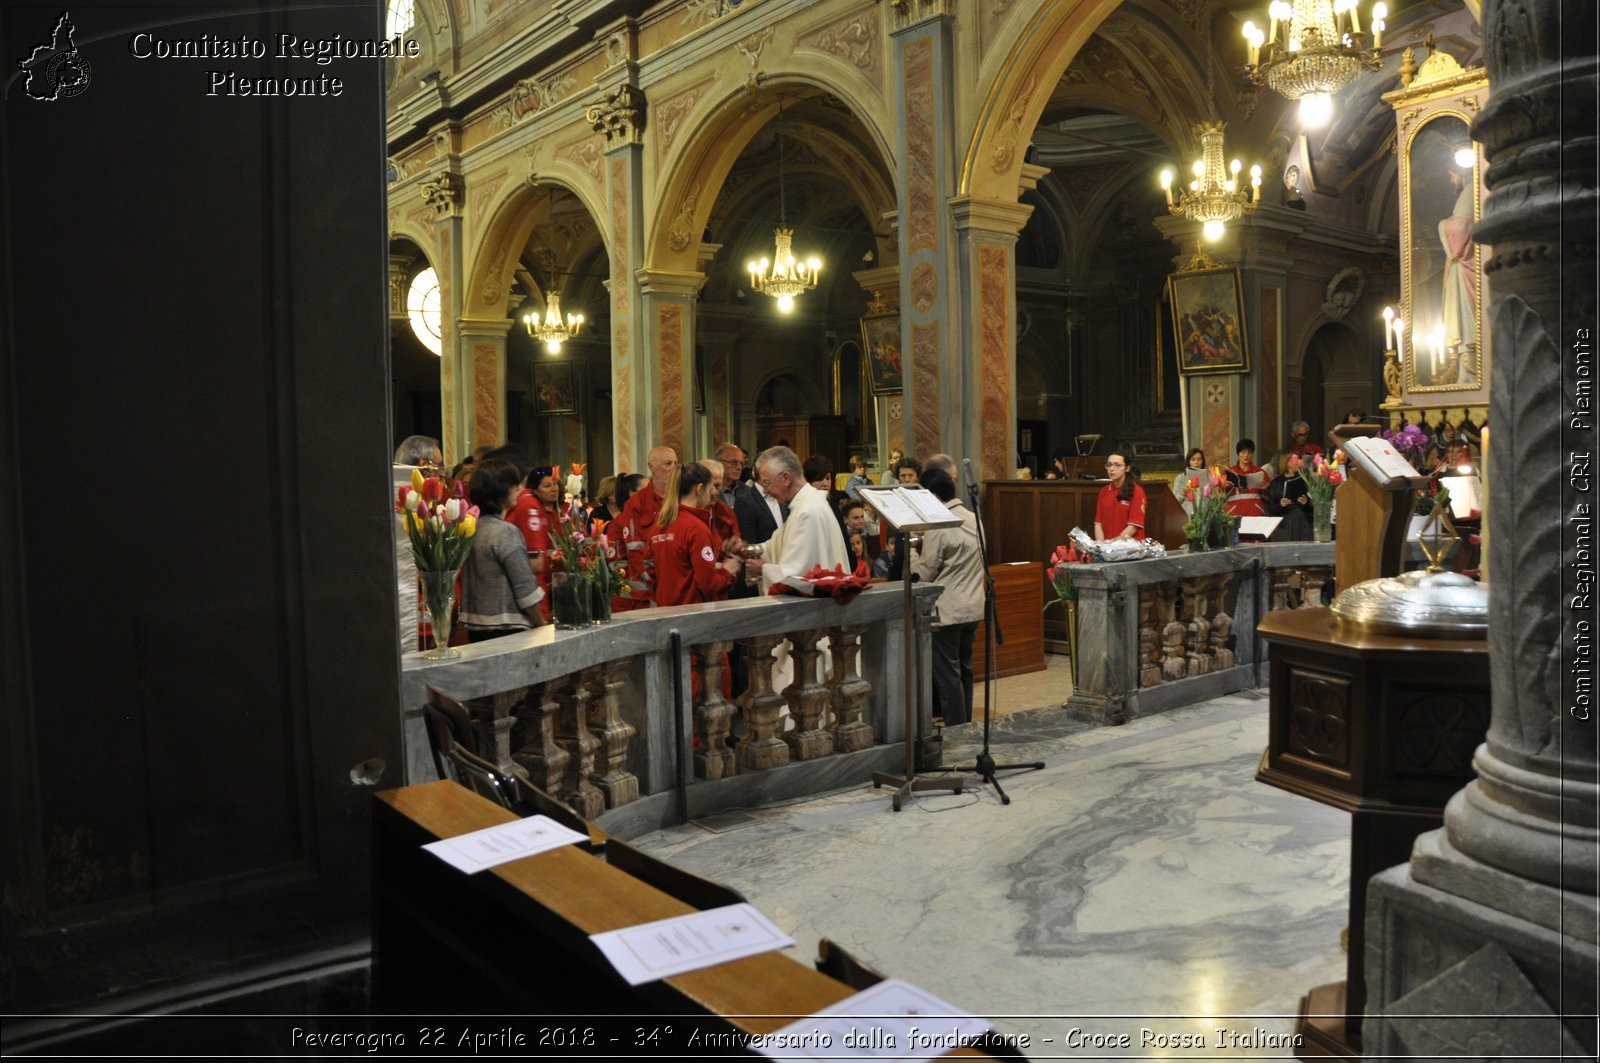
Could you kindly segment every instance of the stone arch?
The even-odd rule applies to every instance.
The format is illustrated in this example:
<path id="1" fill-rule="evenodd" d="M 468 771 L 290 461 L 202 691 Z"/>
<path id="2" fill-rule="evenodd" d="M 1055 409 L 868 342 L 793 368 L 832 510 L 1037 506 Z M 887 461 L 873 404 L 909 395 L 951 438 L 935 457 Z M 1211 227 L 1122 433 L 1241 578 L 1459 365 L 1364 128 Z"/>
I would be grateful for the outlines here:
<path id="1" fill-rule="evenodd" d="M 787 90 L 812 95 L 822 92 L 838 97 L 867 134 L 869 144 L 879 152 L 875 162 L 880 172 L 892 174 L 890 142 L 870 101 L 840 85 L 805 75 L 787 74 L 782 78 L 762 78 L 757 88 L 740 85 L 705 103 L 701 117 L 684 130 L 680 146 L 663 160 L 656 173 L 667 177 L 656 193 L 645 242 L 645 262 L 649 269 L 697 271 L 700 239 L 722 187 L 737 158 L 756 133 L 774 120 L 778 112 L 779 94 Z"/>
<path id="2" fill-rule="evenodd" d="M 764 394 L 768 388 L 776 384 L 791 386 L 805 398 L 807 409 L 803 411 L 791 411 L 797 413 L 817 413 L 827 411 L 831 405 L 830 397 L 819 388 L 817 378 L 814 372 L 792 364 L 787 364 L 775 368 L 763 376 L 751 393 L 758 397 Z"/>
<path id="3" fill-rule="evenodd" d="M 1348 324 L 1319 315 L 1319 319 L 1310 326 L 1298 351 L 1302 389 L 1299 411 L 1288 411 L 1287 420 L 1302 418 L 1311 423 L 1313 438 L 1318 438 L 1350 408 L 1357 407 L 1370 412 L 1376 408 L 1378 397 L 1374 396 L 1370 358 L 1364 357 L 1360 337 Z M 1312 390 L 1318 383 L 1320 387 L 1314 395 Z"/>
<path id="4" fill-rule="evenodd" d="M 490 219 L 474 247 L 469 247 L 465 256 L 467 284 L 463 292 L 463 317 L 474 319 L 498 319 L 504 316 L 505 297 L 513 280 L 515 260 L 537 225 L 548 214 L 542 203 L 551 187 L 577 198 L 594 223 L 605 252 L 611 254 L 599 202 L 594 199 L 592 187 L 577 179 L 579 170 L 568 175 L 566 166 L 558 166 L 555 172 L 515 182 L 499 200 L 486 208 Z"/>
<path id="5" fill-rule="evenodd" d="M 1021 28 L 1003 56 L 998 50 L 984 62 L 995 72 L 992 88 L 980 110 L 963 162 L 959 192 L 974 199 L 1003 203 L 1015 202 L 1028 141 L 1050 98 L 1053 89 L 1094 31 L 1120 4 L 1123 0 L 1068 0 L 1062 3 L 1043 4 Z"/>

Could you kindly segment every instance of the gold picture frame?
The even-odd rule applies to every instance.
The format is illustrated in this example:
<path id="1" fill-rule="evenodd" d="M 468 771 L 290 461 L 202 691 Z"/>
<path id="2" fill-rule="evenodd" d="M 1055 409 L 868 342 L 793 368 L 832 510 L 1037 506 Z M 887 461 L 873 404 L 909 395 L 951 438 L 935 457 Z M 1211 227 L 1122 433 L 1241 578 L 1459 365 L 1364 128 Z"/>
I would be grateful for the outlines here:
<path id="1" fill-rule="evenodd" d="M 1224 266 L 1179 271 L 1168 278 L 1168 294 L 1172 312 L 1172 328 L 1179 373 L 1183 376 L 1241 373 L 1249 371 L 1248 351 L 1240 274 L 1237 268 Z"/>

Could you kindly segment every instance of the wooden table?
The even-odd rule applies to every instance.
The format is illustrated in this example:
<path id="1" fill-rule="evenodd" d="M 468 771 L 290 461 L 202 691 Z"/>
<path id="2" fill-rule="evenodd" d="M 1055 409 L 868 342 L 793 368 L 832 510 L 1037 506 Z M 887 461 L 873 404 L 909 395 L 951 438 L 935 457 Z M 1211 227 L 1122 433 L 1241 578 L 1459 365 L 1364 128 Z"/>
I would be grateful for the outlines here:
<path id="1" fill-rule="evenodd" d="M 1363 973 L 1366 887 L 1374 873 L 1408 860 L 1416 836 L 1441 826 L 1444 803 L 1474 777 L 1470 761 L 1490 722 L 1487 642 L 1372 634 L 1336 619 L 1328 608 L 1269 612 L 1256 631 L 1271 643 L 1269 739 L 1256 780 L 1352 812 L 1347 980 L 1315 988 L 1302 1000 L 1297 1031 L 1306 1036 L 1298 1055 L 1360 1058 L 1365 989 Z"/>
<path id="2" fill-rule="evenodd" d="M 441 781 L 378 793 L 374 810 L 373 1009 L 396 1014 L 718 1016 L 728 1029 L 768 1033 L 854 994 L 851 987 L 775 951 L 634 987 L 618 976 L 587 936 L 692 912 L 690 906 L 570 845 L 466 876 L 419 846 L 516 819 L 510 812 L 454 783 Z M 964 1048 L 959 1055 L 989 1058 Z"/>

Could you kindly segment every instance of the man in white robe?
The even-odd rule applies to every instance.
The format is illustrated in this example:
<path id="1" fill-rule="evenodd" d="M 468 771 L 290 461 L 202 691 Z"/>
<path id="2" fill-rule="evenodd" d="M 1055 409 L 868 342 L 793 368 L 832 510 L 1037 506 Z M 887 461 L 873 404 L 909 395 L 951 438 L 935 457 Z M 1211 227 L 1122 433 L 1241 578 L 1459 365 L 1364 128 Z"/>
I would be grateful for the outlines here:
<path id="1" fill-rule="evenodd" d="M 803 577 L 819 564 L 830 571 L 837 566 L 848 566 L 848 556 L 838 523 L 827 495 L 805 483 L 800 460 L 791 448 L 780 446 L 764 450 L 757 458 L 755 468 L 758 485 L 769 495 L 788 507 L 788 516 L 763 546 L 761 556 L 746 562 L 760 573 L 762 592 L 768 592 L 774 583 L 793 577 Z"/>

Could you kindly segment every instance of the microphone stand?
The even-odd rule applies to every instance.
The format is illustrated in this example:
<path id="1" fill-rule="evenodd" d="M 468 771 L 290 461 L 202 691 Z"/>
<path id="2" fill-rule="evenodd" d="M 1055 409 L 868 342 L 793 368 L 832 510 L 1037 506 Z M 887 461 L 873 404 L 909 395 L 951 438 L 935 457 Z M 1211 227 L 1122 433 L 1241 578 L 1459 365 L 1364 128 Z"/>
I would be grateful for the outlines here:
<path id="1" fill-rule="evenodd" d="M 1010 799 L 996 780 L 996 771 L 1024 771 L 1041 770 L 1046 766 L 1043 761 L 1013 764 L 995 764 L 990 750 L 992 715 L 991 706 L 991 689 L 995 668 L 995 644 L 1003 644 L 1003 634 L 999 628 L 994 581 L 988 570 L 986 538 L 979 505 L 979 488 L 972 474 L 970 459 L 964 461 L 967 474 L 968 503 L 976 518 L 981 560 L 984 566 L 985 608 L 985 662 L 983 688 L 984 727 L 982 748 L 973 765 L 954 767 L 954 771 L 974 773 L 995 789 L 1004 805 L 1010 805 Z"/>

